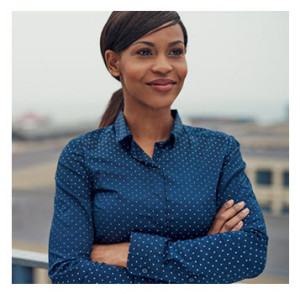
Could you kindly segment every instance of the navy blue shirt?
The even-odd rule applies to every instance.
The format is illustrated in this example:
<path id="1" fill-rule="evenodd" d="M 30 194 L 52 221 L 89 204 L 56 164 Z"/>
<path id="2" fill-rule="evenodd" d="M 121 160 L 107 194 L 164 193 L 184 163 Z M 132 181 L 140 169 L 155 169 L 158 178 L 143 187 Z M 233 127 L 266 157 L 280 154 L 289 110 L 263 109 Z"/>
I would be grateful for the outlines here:
<path id="1" fill-rule="evenodd" d="M 268 238 L 263 217 L 254 194 L 249 180 L 245 173 L 245 164 L 241 156 L 239 144 L 232 136 L 201 128 L 183 125 L 177 110 L 171 110 L 174 121 L 173 129 L 166 141 L 156 142 L 152 159 L 147 155 L 134 140 L 121 111 L 114 125 L 92 131 L 71 140 L 63 150 L 59 159 L 55 178 L 56 182 L 55 206 L 49 242 L 49 275 L 53 283 L 230 283 L 259 275 L 265 267 Z M 217 212 L 225 202 L 231 199 L 245 202 L 250 211 L 241 230 L 215 234 L 207 236 Z M 91 261 L 90 255 L 93 244 L 110 244 L 130 241 L 127 268 L 119 267 Z"/>

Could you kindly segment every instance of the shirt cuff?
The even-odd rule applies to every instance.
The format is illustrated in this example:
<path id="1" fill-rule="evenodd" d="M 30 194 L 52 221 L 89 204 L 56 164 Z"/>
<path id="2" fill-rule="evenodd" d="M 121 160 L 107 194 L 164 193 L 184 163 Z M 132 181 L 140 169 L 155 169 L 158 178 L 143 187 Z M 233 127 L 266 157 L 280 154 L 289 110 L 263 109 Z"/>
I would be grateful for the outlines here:
<path id="1" fill-rule="evenodd" d="M 130 244 L 127 265 L 127 269 L 129 273 L 135 276 L 150 278 L 160 280 L 163 275 L 164 277 L 164 265 L 166 254 L 167 245 L 168 239 L 164 237 L 160 236 L 141 233 L 136 232 L 132 232 L 130 238 Z"/>

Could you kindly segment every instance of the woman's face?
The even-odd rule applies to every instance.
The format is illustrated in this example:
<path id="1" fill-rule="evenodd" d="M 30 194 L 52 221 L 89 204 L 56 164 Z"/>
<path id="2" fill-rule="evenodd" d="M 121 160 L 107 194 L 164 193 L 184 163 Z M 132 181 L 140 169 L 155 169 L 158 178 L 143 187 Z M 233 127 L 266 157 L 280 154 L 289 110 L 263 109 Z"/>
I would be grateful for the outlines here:
<path id="1" fill-rule="evenodd" d="M 125 107 L 128 102 L 132 106 L 138 104 L 145 107 L 157 110 L 170 107 L 178 95 L 182 88 L 187 72 L 187 65 L 185 55 L 184 36 L 180 25 L 176 24 L 153 33 L 148 33 L 130 45 L 126 50 L 122 51 L 118 58 L 118 68 L 122 85 L 125 101 Z"/>

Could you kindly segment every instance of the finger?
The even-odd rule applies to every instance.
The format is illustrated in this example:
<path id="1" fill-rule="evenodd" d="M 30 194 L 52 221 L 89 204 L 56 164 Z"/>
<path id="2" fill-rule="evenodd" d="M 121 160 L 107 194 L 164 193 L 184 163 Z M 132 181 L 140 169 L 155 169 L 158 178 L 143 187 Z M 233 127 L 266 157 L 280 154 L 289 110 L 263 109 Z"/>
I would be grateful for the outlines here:
<path id="1" fill-rule="evenodd" d="M 245 203 L 242 201 L 230 207 L 226 210 L 222 212 L 220 208 L 220 210 L 216 215 L 212 228 L 212 231 L 215 232 L 220 232 L 221 229 L 227 221 L 233 217 L 244 207 Z"/>
<path id="2" fill-rule="evenodd" d="M 221 228 L 223 224 L 219 222 L 218 221 L 218 216 L 225 212 L 228 209 L 234 204 L 234 201 L 232 199 L 224 203 L 220 209 L 217 213 L 214 219 L 213 224 L 207 235 L 210 235 L 218 233 Z"/>
<path id="3" fill-rule="evenodd" d="M 222 228 L 226 222 L 240 211 L 245 205 L 246 204 L 242 201 L 232 206 L 234 202 L 233 200 L 229 200 L 224 204 L 223 205 L 216 215 L 212 226 L 208 233 L 208 235 L 219 233 Z"/>
<path id="4" fill-rule="evenodd" d="M 230 231 L 242 220 L 249 214 L 249 209 L 247 208 L 243 210 L 235 216 L 226 222 L 223 226 L 220 231 L 222 234 L 222 232 L 226 232 Z"/>
<path id="5" fill-rule="evenodd" d="M 229 208 L 221 214 L 217 214 L 216 216 L 217 220 L 218 218 L 221 222 L 222 220 L 224 225 L 224 222 L 232 218 L 242 210 L 245 206 L 245 202 L 243 201 L 242 201 L 238 203 Z"/>
<path id="6" fill-rule="evenodd" d="M 247 208 L 245 209 L 244 209 L 239 213 L 235 216 L 233 217 L 223 225 L 220 231 L 221 233 L 224 232 L 230 231 L 242 220 L 249 214 L 249 209 Z"/>
<path id="7" fill-rule="evenodd" d="M 210 235 L 218 233 L 224 224 L 225 219 L 223 222 L 221 221 L 222 217 L 222 214 L 227 210 L 232 207 L 233 203 L 234 205 L 234 200 L 230 200 L 224 203 L 217 213 L 214 219 L 213 224 L 207 235 Z"/>
<path id="8" fill-rule="evenodd" d="M 220 209 L 217 213 L 214 220 L 213 224 L 210 231 L 209 230 L 209 234 L 213 234 L 218 233 L 223 225 L 225 220 L 223 222 L 221 221 L 223 213 L 230 208 L 231 208 L 234 203 L 234 199 L 233 201 L 232 199 L 224 203 Z"/>
<path id="9" fill-rule="evenodd" d="M 243 221 L 241 221 L 234 227 L 233 228 L 231 231 L 240 231 L 240 229 L 241 229 L 243 225 Z"/>
<path id="10" fill-rule="evenodd" d="M 223 213 L 228 209 L 234 204 L 234 199 L 233 201 L 232 199 L 224 203 L 217 213 L 217 214 L 221 214 Z"/>

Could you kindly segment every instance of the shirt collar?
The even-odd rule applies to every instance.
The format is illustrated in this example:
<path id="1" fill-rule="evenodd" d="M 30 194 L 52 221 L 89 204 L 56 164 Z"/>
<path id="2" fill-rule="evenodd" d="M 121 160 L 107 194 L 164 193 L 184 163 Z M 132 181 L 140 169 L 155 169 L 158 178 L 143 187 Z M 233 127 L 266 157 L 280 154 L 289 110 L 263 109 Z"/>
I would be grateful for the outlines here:
<path id="1" fill-rule="evenodd" d="M 116 120 L 114 125 L 116 134 L 116 138 L 117 142 L 121 143 L 127 140 L 131 141 L 132 137 L 132 135 L 128 127 L 122 110 L 120 112 Z M 171 112 L 172 117 L 174 118 L 174 122 L 172 130 L 168 139 L 167 143 L 169 140 L 172 145 L 173 146 L 177 138 L 178 140 L 181 134 L 182 134 L 183 128 L 183 124 L 180 117 L 178 112 L 176 109 L 172 109 Z"/>

